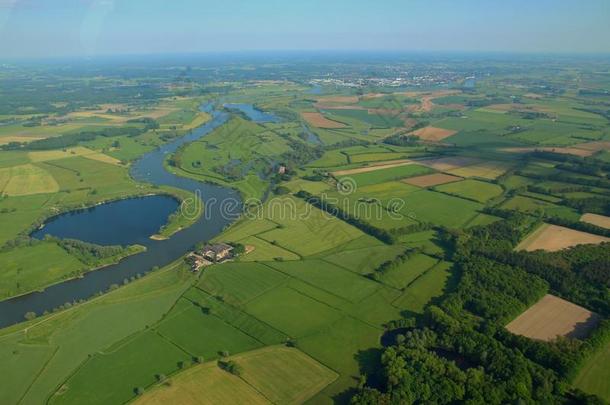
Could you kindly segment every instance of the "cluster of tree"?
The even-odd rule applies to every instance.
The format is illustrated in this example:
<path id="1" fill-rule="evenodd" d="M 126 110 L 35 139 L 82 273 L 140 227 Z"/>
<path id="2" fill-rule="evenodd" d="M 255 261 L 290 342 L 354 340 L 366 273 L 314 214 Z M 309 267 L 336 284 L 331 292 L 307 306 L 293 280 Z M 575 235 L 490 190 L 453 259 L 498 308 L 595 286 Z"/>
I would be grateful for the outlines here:
<path id="1" fill-rule="evenodd" d="M 118 257 L 126 254 L 126 248 L 120 245 L 112 246 L 103 246 L 82 241 L 73 239 L 59 239 L 48 236 L 44 239 L 53 241 L 69 253 L 74 256 L 87 265 L 92 266 L 98 265 L 106 259 Z"/>
<path id="2" fill-rule="evenodd" d="M 382 275 L 391 271 L 397 269 L 403 265 L 415 254 L 420 252 L 420 249 L 407 249 L 402 253 L 398 255 L 393 259 L 384 262 L 376 268 L 373 273 L 369 274 L 368 277 L 378 281 Z"/>
<path id="3" fill-rule="evenodd" d="M 610 262 L 610 251 L 607 246 L 581 246 L 561 252 L 513 252 L 514 245 L 536 222 L 526 215 L 500 210 L 494 214 L 505 219 L 486 226 L 475 227 L 467 231 L 442 231 L 442 236 L 452 247 L 452 257 L 461 281 L 437 306 L 429 306 L 422 317 L 395 321 L 388 326 L 401 328 L 394 344 L 384 350 L 381 361 L 380 383 L 370 384 L 364 379 L 352 400 L 353 404 L 428 403 L 567 403 L 602 404 L 598 398 L 570 388 L 569 383 L 589 356 L 610 343 L 610 320 L 604 319 L 590 337 L 583 341 L 566 338 L 547 343 L 513 335 L 506 330 L 504 325 L 541 298 L 550 288 L 557 294 L 596 310 L 606 319 L 609 312 L 602 310 L 608 303 L 606 286 L 587 279 L 586 271 L 597 263 Z M 595 309 L 594 300 L 601 302 Z"/>
<path id="4" fill-rule="evenodd" d="M 218 366 L 222 369 L 234 375 L 239 376 L 242 374 L 242 368 L 239 364 L 232 360 L 218 360 Z"/>
<path id="5" fill-rule="evenodd" d="M 572 208 L 577 209 L 581 213 L 594 213 L 604 215 L 610 215 L 610 198 L 606 198 L 599 196 L 601 197 L 593 197 L 578 199 L 571 199 L 567 198 L 562 201 L 562 205 L 565 205 Z"/>
<path id="6" fill-rule="evenodd" d="M 474 227 L 466 233 L 452 233 L 446 232 L 444 237 L 453 245 L 454 259 L 478 255 L 509 266 L 522 269 L 545 280 L 556 294 L 605 316 L 610 314 L 610 303 L 607 299 L 607 289 L 605 285 L 593 280 L 603 279 L 603 270 L 596 271 L 595 266 L 607 259 L 608 244 L 592 245 L 585 247 L 579 246 L 558 252 L 534 251 L 536 252 L 514 251 L 516 244 L 540 222 L 522 214 L 493 209 L 489 209 L 494 215 L 505 214 L 508 219 L 485 226 Z M 567 260 L 575 253 L 579 260 Z"/>
<path id="7" fill-rule="evenodd" d="M 282 154 L 281 159 L 287 168 L 291 168 L 298 167 L 307 163 L 321 158 L 325 151 L 320 146 L 313 147 L 301 142 L 288 138 L 287 140 L 291 150 Z"/>
<path id="8" fill-rule="evenodd" d="M 551 371 L 527 359 L 517 350 L 508 347 L 492 337 L 485 328 L 461 323 L 437 307 L 430 307 L 426 314 L 426 318 L 419 327 L 408 331 L 397 339 L 397 344 L 386 349 L 382 355 L 381 364 L 383 369 L 382 386 L 378 388 L 363 386 L 352 400 L 352 404 L 431 403 L 442 404 L 463 403 L 562 403 L 568 394 L 564 383 Z"/>
<path id="9" fill-rule="evenodd" d="M 141 117 L 143 118 L 138 118 L 129 120 L 126 122 L 131 123 L 143 124 L 145 125 L 144 129 L 146 130 L 144 131 L 159 129 L 160 127 L 159 123 L 154 119 L 149 117 Z"/>
<path id="10" fill-rule="evenodd" d="M 415 135 L 403 134 L 396 134 L 388 137 L 383 140 L 384 143 L 397 146 L 414 146 L 420 141 L 420 137 Z"/>

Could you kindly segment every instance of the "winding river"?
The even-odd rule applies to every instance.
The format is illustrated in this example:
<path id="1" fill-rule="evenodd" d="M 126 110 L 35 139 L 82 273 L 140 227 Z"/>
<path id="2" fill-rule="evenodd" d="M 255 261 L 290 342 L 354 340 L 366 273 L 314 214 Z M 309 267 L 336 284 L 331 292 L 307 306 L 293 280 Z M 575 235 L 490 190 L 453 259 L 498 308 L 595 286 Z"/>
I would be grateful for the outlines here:
<path id="1" fill-rule="evenodd" d="M 121 284 L 125 278 L 145 273 L 156 267 L 162 267 L 181 257 L 198 242 L 208 240 L 219 234 L 225 227 L 238 218 L 241 208 L 241 201 L 238 192 L 228 188 L 204 183 L 174 175 L 166 170 L 163 163 L 166 157 L 183 145 L 199 139 L 226 122 L 229 116 L 226 112 L 214 110 L 212 103 L 201 106 L 201 111 L 210 113 L 212 117 L 210 121 L 186 135 L 144 155 L 131 166 L 130 174 L 135 180 L 158 185 L 166 185 L 190 191 L 200 196 L 205 208 L 204 214 L 191 226 L 178 232 L 166 240 L 154 240 L 146 238 L 137 241 L 148 249 L 145 252 L 126 258 L 117 264 L 109 266 L 97 271 L 88 272 L 81 278 L 66 281 L 47 287 L 44 291 L 32 293 L 0 302 L 0 328 L 23 321 L 26 313 L 32 311 L 39 315 L 66 303 L 88 298 L 101 291 L 106 291 L 112 284 Z M 120 202 L 112 202 L 104 205 L 118 204 Z"/>

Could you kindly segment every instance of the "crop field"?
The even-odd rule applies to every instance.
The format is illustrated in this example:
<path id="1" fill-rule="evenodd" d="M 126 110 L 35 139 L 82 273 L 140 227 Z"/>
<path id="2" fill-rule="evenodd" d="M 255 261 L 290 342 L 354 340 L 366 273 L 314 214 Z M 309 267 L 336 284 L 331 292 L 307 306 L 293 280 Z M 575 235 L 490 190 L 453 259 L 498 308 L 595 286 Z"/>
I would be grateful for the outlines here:
<path id="1" fill-rule="evenodd" d="M 245 312 L 241 309 L 237 307 L 222 301 L 222 297 L 215 297 L 194 286 L 188 290 L 183 294 L 183 298 L 191 302 L 196 306 L 200 308 L 203 313 L 212 314 L 221 319 L 227 324 L 251 337 L 265 345 L 273 345 L 283 343 L 286 341 L 287 336 L 276 329 Z"/>
<path id="2" fill-rule="evenodd" d="M 329 150 L 331 151 L 326 151 L 322 157 L 308 164 L 309 167 L 314 167 L 327 168 L 334 167 L 344 165 L 348 163 L 346 155 L 340 150 Z"/>
<path id="3" fill-rule="evenodd" d="M 170 308 L 190 283 L 189 278 L 185 278 L 185 273 L 178 271 L 179 265 L 175 264 L 152 275 L 97 299 L 63 312 L 49 316 L 32 324 L 18 325 L 16 330 L 20 333 L 6 333 L 0 336 L 0 356 L 3 360 L 0 364 L 3 375 L 13 375 L 8 368 L 18 363 L 26 378 L 19 382 L 19 387 L 2 385 L 0 389 L 0 397 L 14 395 L 27 403 L 44 403 L 47 397 L 57 389 L 91 354 L 104 349 L 155 322 Z M 86 385 L 74 385 L 66 401 L 78 401 L 93 392 L 87 381 L 83 381 Z M 128 387 L 125 391 L 117 390 L 119 396 L 133 396 L 132 387 Z M 103 390 L 104 381 L 98 381 L 99 385 L 94 388 Z M 154 370 L 150 377 L 154 379 L 154 373 L 163 370 Z M 106 394 L 115 395 L 109 390 Z M 173 353 L 171 346 L 168 353 Z M 149 364 L 151 357 L 146 357 Z M 116 358 L 120 363 L 124 360 Z"/>
<path id="4" fill-rule="evenodd" d="M 244 371 L 241 378 L 254 387 L 273 403 L 290 404 L 301 404 L 321 390 L 336 378 L 337 374 L 297 349 L 275 346 L 235 356 L 235 361 L 243 367 Z"/>
<path id="5" fill-rule="evenodd" d="M 574 381 L 575 386 L 588 393 L 597 395 L 607 401 L 610 400 L 610 386 L 608 382 L 610 379 L 610 371 L 607 366 L 610 362 L 610 344 L 607 344 L 585 362 Z"/>
<path id="6" fill-rule="evenodd" d="M 313 285 L 332 294 L 353 302 L 358 302 L 372 294 L 379 288 L 378 284 L 368 279 L 333 264 L 320 260 L 304 260 L 306 261 L 288 262 L 277 262 L 269 263 L 268 265 L 284 273 Z"/>
<path id="7" fill-rule="evenodd" d="M 463 180 L 463 178 L 442 173 L 434 173 L 434 174 L 412 177 L 404 180 L 404 182 L 411 185 L 420 187 L 425 188 L 453 182 L 457 182 Z"/>
<path id="8" fill-rule="evenodd" d="M 451 227 L 458 227 L 463 225 L 475 216 L 482 205 L 473 201 L 469 201 L 464 199 L 426 190 L 421 190 L 407 195 L 404 199 L 405 206 L 399 212 L 405 216 L 421 221 Z"/>
<path id="9" fill-rule="evenodd" d="M 273 346 L 229 357 L 243 368 L 242 374 L 238 377 L 220 369 L 215 363 L 206 363 L 192 368 L 172 378 L 172 384 L 162 384 L 152 389 L 134 402 L 136 404 L 155 404 L 178 403 L 186 405 L 201 404 L 238 403 L 269 404 L 273 403 L 292 404 L 302 403 L 337 378 L 335 373 L 296 349 L 277 346 Z"/>
<path id="10" fill-rule="evenodd" d="M 59 185 L 52 175 L 45 170 L 37 166 L 30 164 L 15 166 L 8 168 L 0 169 L 0 191 L 9 196 L 23 196 L 35 194 L 56 193 L 59 189 Z"/>
<path id="11" fill-rule="evenodd" d="M 245 311 L 289 336 L 298 338 L 312 333 L 324 325 L 333 322 L 341 317 L 341 313 L 332 307 L 309 296 L 298 290 L 288 286 L 283 286 L 272 290 L 266 294 L 248 303 Z"/>
<path id="12" fill-rule="evenodd" d="M 347 126 L 344 123 L 329 119 L 320 113 L 308 112 L 303 112 L 301 115 L 307 122 L 315 127 L 320 128 L 334 129 L 335 128 L 343 128 Z"/>
<path id="13" fill-rule="evenodd" d="M 312 403 L 330 403 L 332 397 L 341 393 L 353 385 L 353 379 L 358 377 L 362 366 L 367 367 L 369 362 L 366 358 L 360 359 L 358 355 L 361 351 L 374 350 L 379 347 L 379 340 L 382 330 L 373 327 L 353 317 L 347 316 L 319 330 L 315 333 L 299 340 L 299 348 L 319 362 L 339 373 L 339 379 L 312 399 Z"/>
<path id="14" fill-rule="evenodd" d="M 190 361 L 191 357 L 186 353 L 154 332 L 150 331 L 138 335 L 119 346 L 113 347 L 112 351 L 100 353 L 87 360 L 75 375 L 70 378 L 66 382 L 51 399 L 50 403 L 59 404 L 81 404 L 85 402 L 93 404 L 122 403 L 134 397 L 134 390 L 138 387 L 147 387 L 155 382 L 155 374 L 163 374 L 167 375 L 178 370 L 180 362 Z"/>
<path id="15" fill-rule="evenodd" d="M 605 216 L 596 214 L 586 213 L 579 219 L 584 222 L 585 222 L 601 227 L 608 229 L 610 229 L 610 217 Z"/>
<path id="16" fill-rule="evenodd" d="M 517 246 L 516 250 L 535 251 L 535 250 L 556 251 L 582 244 L 598 244 L 604 242 L 609 242 L 610 238 L 606 238 L 602 236 L 592 234 L 554 225 L 544 224 L 532 233 Z"/>
<path id="17" fill-rule="evenodd" d="M 354 119 L 374 127 L 381 128 L 401 127 L 403 123 L 401 120 L 393 115 L 388 115 L 377 113 L 369 113 L 369 111 L 365 109 L 355 109 L 335 109 L 326 111 L 331 118 L 337 118 L 337 120 L 342 121 L 346 119 Z"/>
<path id="18" fill-rule="evenodd" d="M 199 288 L 213 296 L 222 297 L 223 301 L 236 306 L 241 306 L 253 299 L 276 287 L 286 281 L 287 277 L 280 272 L 272 269 L 265 265 L 257 263 L 226 263 L 208 268 L 198 284 Z"/>
<path id="19" fill-rule="evenodd" d="M 53 242 L 42 242 L 30 247 L 26 246 L 0 253 L 0 261 L 2 265 L 2 271 L 0 275 L 0 297 L 4 298 L 18 295 L 35 290 L 38 286 L 51 284 L 59 281 L 79 271 L 84 270 L 86 266 Z M 44 257 L 44 261 L 40 261 L 39 257 Z"/>
<path id="20" fill-rule="evenodd" d="M 483 203 L 501 195 L 502 195 L 503 191 L 501 187 L 495 184 L 476 180 L 468 179 L 460 182 L 442 185 L 435 187 L 435 190 L 449 194 Z"/>
<path id="21" fill-rule="evenodd" d="M 403 289 L 407 287 L 419 277 L 438 263 L 439 260 L 423 254 L 416 254 L 407 261 L 403 263 L 397 268 L 393 269 L 382 275 L 381 279 L 383 283 L 398 289 Z"/>
<path id="22" fill-rule="evenodd" d="M 547 294 L 539 301 L 507 325 L 506 328 L 512 333 L 535 339 L 546 341 L 552 341 L 558 336 L 565 336 L 582 339 L 589 335 L 591 331 L 598 323 L 600 319 L 598 315 L 570 302 L 549 294 Z"/>
<path id="23" fill-rule="evenodd" d="M 482 162 L 478 159 L 467 157 L 442 157 L 444 158 L 426 159 L 417 161 L 418 164 L 432 168 L 439 171 L 446 172 L 480 163 Z"/>
<path id="24" fill-rule="evenodd" d="M 457 131 L 429 126 L 428 127 L 422 128 L 411 133 L 416 136 L 425 141 L 434 142 L 438 142 L 443 140 L 457 133 Z"/>
<path id="25" fill-rule="evenodd" d="M 276 222 L 282 226 L 260 234 L 257 236 L 266 241 L 302 256 L 310 255 L 327 250 L 361 236 L 362 232 L 350 225 L 325 213 L 297 198 L 288 197 L 280 200 L 276 200 L 271 204 L 263 206 L 264 216 Z"/>
<path id="26" fill-rule="evenodd" d="M 205 314 L 200 307 L 187 300 L 179 300 L 176 305 L 163 321 L 156 328 L 157 332 L 170 342 L 192 356 L 202 356 L 206 359 L 216 358 L 222 350 L 235 353 L 251 350 L 260 346 L 261 342 L 230 325 L 214 314 Z"/>
<path id="27" fill-rule="evenodd" d="M 363 236 L 362 239 L 364 246 L 342 246 L 341 249 L 335 252 L 329 252 L 324 257 L 325 261 L 341 266 L 357 274 L 367 274 L 371 272 L 381 264 L 396 257 L 396 256 L 404 251 L 404 247 L 399 245 L 386 245 L 369 236 Z"/>
<path id="28" fill-rule="evenodd" d="M 447 172 L 453 175 L 464 177 L 475 177 L 493 180 L 496 179 L 508 171 L 512 164 L 507 162 L 502 162 L 498 161 L 496 162 L 489 162 L 475 163 L 475 164 L 450 170 Z"/>
<path id="29" fill-rule="evenodd" d="M 395 181 L 361 186 L 357 183 L 355 188 L 352 193 L 345 194 L 338 191 L 329 192 L 327 196 L 330 201 L 349 213 L 354 217 L 358 218 L 375 226 L 385 229 L 390 229 L 418 223 L 409 216 L 409 212 L 399 212 L 399 208 L 404 207 L 402 203 L 410 194 L 421 190 L 417 187 L 409 185 L 403 182 Z"/>
<path id="30" fill-rule="evenodd" d="M 447 285 L 451 272 L 452 263 L 446 262 L 440 262 L 415 279 L 392 304 L 398 308 L 416 313 L 421 313 L 426 305 L 434 298 L 441 296 Z"/>
<path id="31" fill-rule="evenodd" d="M 131 403 L 141 405 L 165 405 L 169 403 L 178 403 L 184 405 L 213 405 L 221 403 L 246 403 L 256 405 L 272 404 L 261 393 L 240 378 L 219 368 L 215 362 L 212 362 L 193 367 L 171 378 L 171 384 L 162 384 L 153 388 Z"/>
<path id="32" fill-rule="evenodd" d="M 431 172 L 431 170 L 423 166 L 415 164 L 409 164 L 392 167 L 390 166 L 379 166 L 380 169 L 371 171 L 349 174 L 349 178 L 359 187 L 371 185 L 417 176 Z M 340 181 L 345 178 L 339 177 Z M 337 175 L 338 171 L 333 174 Z"/>
<path id="33" fill-rule="evenodd" d="M 576 211 L 569 207 L 562 206 L 551 203 L 550 202 L 528 197 L 517 195 L 502 204 L 501 208 L 521 211 L 529 213 L 534 213 L 541 212 L 547 215 L 560 217 L 574 220 L 578 220 L 580 216 Z"/>

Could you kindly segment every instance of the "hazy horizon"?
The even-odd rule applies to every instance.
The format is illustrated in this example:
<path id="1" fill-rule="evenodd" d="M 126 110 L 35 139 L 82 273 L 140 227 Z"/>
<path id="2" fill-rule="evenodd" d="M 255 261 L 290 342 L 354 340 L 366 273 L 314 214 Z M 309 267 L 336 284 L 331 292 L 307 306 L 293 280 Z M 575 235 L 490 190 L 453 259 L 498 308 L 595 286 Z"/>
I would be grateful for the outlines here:
<path id="1" fill-rule="evenodd" d="M 0 0 L 0 53 L 3 58 L 90 57 L 114 55 L 194 54 L 211 53 L 310 51 L 408 52 L 595 53 L 610 53 L 610 1 L 592 0 L 585 3 L 568 0 L 545 0 L 533 2 L 514 0 L 500 3 L 478 0 L 451 1 L 447 0 L 415 0 L 407 1 L 387 0 L 380 2 L 337 0 L 329 4 L 318 0 L 295 4 L 273 0 L 218 2 L 183 0 L 168 2 L 160 0 L 58 0 L 50 4 L 41 0 Z"/>

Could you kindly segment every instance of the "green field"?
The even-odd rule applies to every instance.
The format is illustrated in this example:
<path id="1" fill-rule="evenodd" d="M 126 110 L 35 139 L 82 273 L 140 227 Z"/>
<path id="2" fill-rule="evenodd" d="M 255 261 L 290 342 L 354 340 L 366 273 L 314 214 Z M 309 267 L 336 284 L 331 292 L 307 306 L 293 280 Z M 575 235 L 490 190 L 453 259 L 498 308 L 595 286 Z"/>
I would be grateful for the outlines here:
<path id="1" fill-rule="evenodd" d="M 180 362 L 190 362 L 191 357 L 186 353 L 153 331 L 138 334 L 132 338 L 109 350 L 98 354 L 87 360 L 74 376 L 70 377 L 51 399 L 50 403 L 65 404 L 80 404 L 84 402 L 94 404 L 120 403 L 125 402 L 135 396 L 135 389 L 139 387 L 147 387 L 156 381 L 155 375 L 160 374 L 168 375 L 178 370 Z"/>
<path id="2" fill-rule="evenodd" d="M 262 211 L 264 217 L 277 223 L 281 226 L 259 234 L 258 237 L 292 252 L 305 256 L 331 249 L 339 245 L 361 236 L 362 232 L 352 226 L 325 213 L 297 198 L 289 197 L 274 200 L 270 203 L 263 206 Z"/>
<path id="3" fill-rule="evenodd" d="M 284 282 L 288 278 L 280 272 L 272 269 L 268 266 L 257 263 L 228 263 L 214 266 L 206 270 L 198 284 L 199 288 L 212 295 L 222 297 L 223 301 L 237 306 L 241 306 Z"/>
<path id="4" fill-rule="evenodd" d="M 0 297 L 4 298 L 22 294 L 33 290 L 41 286 L 55 283 L 68 277 L 73 277 L 86 268 L 84 264 L 53 242 L 42 242 L 31 246 L 24 246 L 4 252 L 0 252 L 0 260 L 2 264 L 2 272 L 0 272 Z M 40 260 L 43 256 L 45 260 Z"/>
<path id="5" fill-rule="evenodd" d="M 378 170 L 370 172 L 355 174 L 344 176 L 340 176 L 339 180 L 344 179 L 348 177 L 353 180 L 358 187 L 360 187 L 387 182 L 395 180 L 427 174 L 432 172 L 432 170 L 426 167 L 412 164 L 414 165 L 408 165 Z"/>
<path id="6" fill-rule="evenodd" d="M 610 387 L 608 383 L 610 379 L 610 369 L 607 367 L 610 362 L 610 344 L 606 344 L 606 346 L 600 350 L 585 362 L 574 381 L 574 385 L 578 388 L 588 393 L 597 395 L 607 401 L 610 401 Z"/>
<path id="7" fill-rule="evenodd" d="M 179 300 L 176 305 L 163 321 L 159 323 L 156 329 L 160 335 L 176 346 L 192 356 L 203 356 L 206 360 L 218 357 L 220 352 L 238 353 L 259 347 L 261 343 L 252 337 L 235 328 L 212 313 L 206 315 L 200 307 L 187 300 Z"/>
<path id="8" fill-rule="evenodd" d="M 383 283 L 395 288 L 402 289 L 407 287 L 416 280 L 424 273 L 435 265 L 439 260 L 423 254 L 418 254 L 411 257 L 397 268 L 393 269 L 382 275 L 381 279 Z"/>
<path id="9" fill-rule="evenodd" d="M 103 350 L 154 323 L 162 317 L 191 283 L 190 277 L 185 272 L 179 271 L 180 265 L 172 265 L 167 268 L 101 297 L 63 312 L 24 325 L 20 325 L 4 330 L 0 338 L 0 365 L 3 375 L 24 376 L 14 386 L 2 385 L 0 389 L 0 398 L 13 398 L 7 403 L 15 403 L 19 397 L 25 403 L 41 403 L 71 376 L 82 363 L 88 360 L 90 354 Z M 74 401 L 91 392 L 87 384 L 82 392 L 74 392 Z M 131 387 L 122 392 L 126 395 L 132 395 Z M 103 381 L 99 381 L 100 385 L 95 387 L 102 389 Z M 18 363 L 17 373 L 12 369 Z M 111 390 L 104 394 L 113 394 Z"/>
<path id="10" fill-rule="evenodd" d="M 319 328 L 338 319 L 341 315 L 339 311 L 307 295 L 296 289 L 287 286 L 283 286 L 275 289 L 264 295 L 250 302 L 246 307 L 246 311 L 289 336 L 294 337 L 306 336 L 314 332 Z M 278 303 L 282 303 L 282 305 L 278 307 Z"/>
<path id="11" fill-rule="evenodd" d="M 438 191 L 483 203 L 501 195 L 503 191 L 501 187 L 495 184 L 474 180 L 467 179 L 459 182 L 452 183 L 436 186 L 434 189 Z"/>
<path id="12" fill-rule="evenodd" d="M 402 309 L 417 313 L 421 313 L 426 305 L 434 298 L 441 296 L 446 286 L 451 274 L 450 270 L 453 264 L 446 262 L 441 262 L 430 269 L 413 281 L 398 299 L 394 301 L 394 305 Z"/>
<path id="13" fill-rule="evenodd" d="M 302 280 L 332 294 L 353 302 L 358 302 L 373 294 L 379 288 L 378 284 L 371 281 L 364 277 L 355 274 L 347 270 L 327 262 L 320 260 L 304 260 L 306 261 L 286 262 L 273 262 L 268 265 L 284 273 Z"/>
<path id="14" fill-rule="evenodd" d="M 400 213 L 405 216 L 413 218 L 417 220 L 455 228 L 463 225 L 470 219 L 474 217 L 482 205 L 478 203 L 460 198 L 426 190 L 422 190 L 408 195 L 404 199 L 405 204 Z"/>
<path id="15" fill-rule="evenodd" d="M 336 378 L 337 374 L 322 365 L 298 350 L 279 346 L 274 346 L 230 357 L 243 368 L 242 374 L 238 377 L 220 369 L 216 364 L 208 363 L 194 367 L 172 378 L 172 385 L 161 385 L 152 389 L 133 403 L 138 404 L 153 404 L 178 403 L 186 405 L 198 403 L 212 404 L 219 403 L 248 403 L 259 404 L 282 403 L 288 404 L 304 402 Z"/>
<path id="16" fill-rule="evenodd" d="M 501 208 L 518 210 L 530 213 L 543 213 L 550 216 L 554 216 L 571 219 L 578 220 L 579 214 L 574 210 L 568 207 L 556 205 L 542 200 L 521 196 L 516 196 L 503 204 Z"/>

